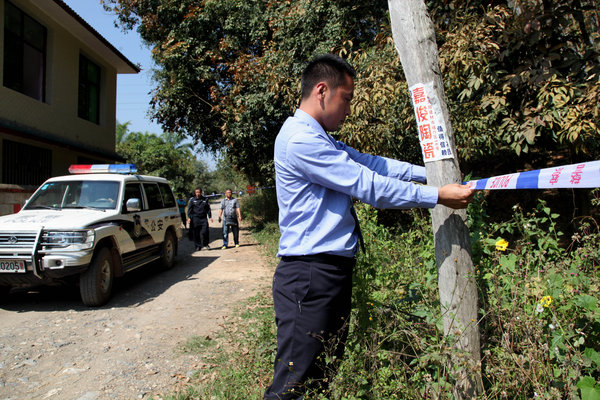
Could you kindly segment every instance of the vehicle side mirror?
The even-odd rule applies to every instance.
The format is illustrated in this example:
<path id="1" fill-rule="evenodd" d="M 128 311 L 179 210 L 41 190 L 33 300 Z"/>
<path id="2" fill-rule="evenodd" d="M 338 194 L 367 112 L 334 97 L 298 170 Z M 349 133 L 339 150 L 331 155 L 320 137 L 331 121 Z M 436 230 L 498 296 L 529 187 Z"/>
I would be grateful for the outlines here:
<path id="1" fill-rule="evenodd" d="M 141 211 L 141 203 L 140 199 L 136 198 L 131 198 L 127 200 L 126 205 L 126 211 L 129 212 L 137 212 Z"/>

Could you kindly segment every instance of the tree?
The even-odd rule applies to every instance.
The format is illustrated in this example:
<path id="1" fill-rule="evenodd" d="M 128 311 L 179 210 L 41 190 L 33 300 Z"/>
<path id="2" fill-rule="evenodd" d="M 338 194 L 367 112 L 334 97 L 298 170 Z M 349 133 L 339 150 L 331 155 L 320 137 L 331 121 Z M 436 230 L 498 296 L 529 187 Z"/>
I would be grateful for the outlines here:
<path id="1" fill-rule="evenodd" d="M 419 159 L 418 143 L 408 129 L 415 122 L 411 106 L 401 94 L 407 91 L 392 40 L 386 4 L 373 0 L 355 3 L 344 0 L 309 1 L 229 0 L 166 0 L 158 2 L 143 0 L 103 0 L 107 7 L 115 12 L 125 28 L 137 28 L 147 44 L 151 46 L 158 69 L 155 75 L 156 87 L 153 93 L 153 116 L 170 132 L 182 133 L 213 151 L 224 148 L 235 167 L 254 181 L 264 182 L 272 179 L 272 144 L 281 124 L 297 105 L 299 94 L 299 75 L 306 62 L 317 53 L 335 52 L 350 60 L 359 73 L 354 114 L 339 135 L 360 150 L 415 161 Z M 448 102 L 456 132 L 457 150 L 467 173 L 473 169 L 478 177 L 526 166 L 544 166 L 558 153 L 575 161 L 600 157 L 598 126 L 600 119 L 599 29 L 600 8 L 596 0 L 522 1 L 502 0 L 428 1 L 434 23 Z"/>
<path id="2" fill-rule="evenodd" d="M 571 162 L 588 159 L 596 159 L 600 155 L 598 125 L 600 121 L 600 108 L 596 100 L 600 95 L 600 38 L 599 31 L 600 15 L 598 2 L 589 0 L 542 1 L 526 0 L 522 1 L 471 1 L 458 8 L 458 2 L 430 2 L 431 13 L 435 21 L 441 68 L 446 79 L 445 86 L 457 133 L 457 143 L 462 157 L 470 164 L 507 168 L 519 164 L 531 163 L 535 167 L 545 166 L 560 153 Z"/>
<path id="3" fill-rule="evenodd" d="M 128 133 L 129 129 L 130 121 L 128 121 L 124 123 L 119 123 L 117 120 L 116 131 L 116 143 L 117 145 L 123 141 Z"/>
<path id="4" fill-rule="evenodd" d="M 181 145 L 179 141 L 173 139 L 173 135 L 165 134 L 159 136 L 146 132 L 128 132 L 125 137 L 116 147 L 116 151 L 127 161 L 136 165 L 140 174 L 144 174 L 163 177 L 170 181 L 175 192 L 188 193 L 195 177 L 195 158 L 187 145 Z"/>
<path id="5" fill-rule="evenodd" d="M 154 60 L 160 67 L 155 74 L 156 86 L 152 101 L 154 116 L 166 131 L 181 132 L 212 151 L 224 148 L 234 166 L 252 180 L 263 183 L 273 180 L 272 149 L 274 139 L 284 119 L 294 111 L 299 97 L 299 76 L 306 62 L 316 54 L 333 51 L 347 40 L 351 41 L 350 49 L 355 49 L 373 41 L 386 17 L 386 4 L 371 0 L 350 7 L 350 2 L 339 0 L 317 2 L 306 0 L 276 2 L 265 0 L 209 0 L 201 2 L 189 0 L 171 0 L 156 2 L 137 0 L 105 0 L 106 6 L 116 12 L 126 29 L 136 26 L 141 36 L 153 49 Z"/>
<path id="6" fill-rule="evenodd" d="M 432 210 L 432 217 L 439 291 L 445 335 L 455 337 L 454 345 L 458 349 L 467 353 L 471 360 L 466 365 L 460 361 L 460 357 L 455 357 L 453 361 L 459 374 L 454 392 L 457 399 L 473 398 L 483 390 L 483 386 L 480 369 L 480 341 L 478 327 L 478 294 L 475 282 L 466 212 L 462 210 L 455 210 L 439 205 Z M 432 83 L 427 94 L 431 103 L 439 105 L 443 124 L 446 128 L 444 132 L 452 150 L 452 154 L 456 154 L 453 132 L 445 99 L 438 59 L 438 54 L 433 27 L 423 0 L 389 0 L 392 28 L 396 45 L 409 87 L 415 85 Z M 461 176 L 457 158 L 453 157 L 426 162 L 428 184 L 439 187 L 449 183 L 457 183 L 461 181 Z"/>

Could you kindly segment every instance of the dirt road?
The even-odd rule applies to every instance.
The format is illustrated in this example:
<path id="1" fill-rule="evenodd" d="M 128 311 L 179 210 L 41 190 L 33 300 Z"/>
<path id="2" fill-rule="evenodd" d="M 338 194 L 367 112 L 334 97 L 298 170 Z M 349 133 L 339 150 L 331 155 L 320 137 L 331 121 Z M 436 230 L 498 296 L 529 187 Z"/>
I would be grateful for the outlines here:
<path id="1" fill-rule="evenodd" d="M 210 225 L 211 250 L 194 252 L 192 243 L 185 237 L 180 241 L 176 267 L 164 272 L 153 266 L 143 267 L 118 280 L 114 289 L 114 296 L 107 306 L 90 309 L 81 305 L 78 289 L 50 288 L 34 292 L 12 294 L 0 307 L 0 399 L 63 399 L 70 400 L 139 399 L 170 392 L 184 383 L 189 375 L 203 366 L 195 356 L 182 354 L 177 348 L 191 336 L 213 336 L 225 316 L 230 314 L 234 304 L 270 286 L 273 268 L 259 255 L 258 247 L 245 229 L 240 232 L 241 247 L 222 250 L 221 229 L 215 218 Z M 213 204 L 213 216 L 218 215 Z"/>

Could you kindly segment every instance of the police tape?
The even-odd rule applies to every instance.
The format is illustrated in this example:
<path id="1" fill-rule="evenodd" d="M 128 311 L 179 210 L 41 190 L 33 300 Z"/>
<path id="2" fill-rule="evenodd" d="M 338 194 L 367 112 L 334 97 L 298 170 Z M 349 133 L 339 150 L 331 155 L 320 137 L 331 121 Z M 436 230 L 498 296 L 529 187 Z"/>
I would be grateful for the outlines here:
<path id="1" fill-rule="evenodd" d="M 519 189 L 537 189 L 560 188 L 593 188 L 600 187 L 600 160 L 574 164 L 541 169 L 492 177 L 488 178 L 464 182 L 464 184 L 475 190 Z"/>

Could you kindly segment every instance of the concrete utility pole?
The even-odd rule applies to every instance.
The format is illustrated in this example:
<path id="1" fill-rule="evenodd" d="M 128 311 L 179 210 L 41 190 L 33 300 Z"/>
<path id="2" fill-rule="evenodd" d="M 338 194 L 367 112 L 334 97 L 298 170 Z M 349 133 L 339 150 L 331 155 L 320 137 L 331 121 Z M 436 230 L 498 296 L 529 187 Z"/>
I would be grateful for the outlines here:
<path id="1" fill-rule="evenodd" d="M 388 0 L 392 26 L 393 37 L 413 100 L 429 185 L 441 187 L 447 183 L 461 183 L 461 175 L 456 156 L 455 144 L 443 87 L 433 24 L 428 14 L 424 0 Z M 471 357 L 467 364 L 463 358 L 454 359 L 454 371 L 460 365 L 454 395 L 459 399 L 473 398 L 483 391 L 480 363 L 480 339 L 478 327 L 478 294 L 475 282 L 468 227 L 464 210 L 454 210 L 438 204 L 432 211 L 432 220 L 435 243 L 436 264 L 438 269 L 438 283 L 445 335 L 456 336 L 455 347 L 468 353 Z"/>

